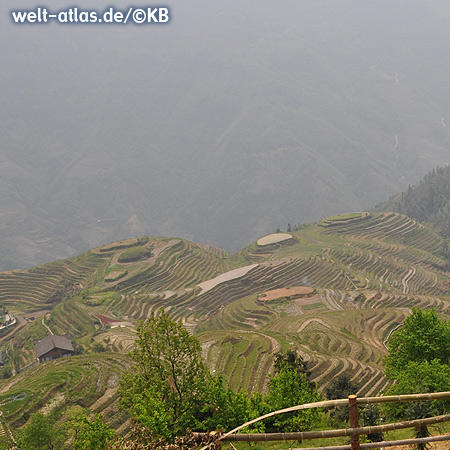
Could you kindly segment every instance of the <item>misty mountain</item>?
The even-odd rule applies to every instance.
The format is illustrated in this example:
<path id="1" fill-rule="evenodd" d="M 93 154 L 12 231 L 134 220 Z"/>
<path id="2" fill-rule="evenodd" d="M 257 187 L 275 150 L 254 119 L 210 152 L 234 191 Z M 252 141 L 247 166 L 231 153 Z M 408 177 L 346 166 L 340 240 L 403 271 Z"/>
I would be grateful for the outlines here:
<path id="1" fill-rule="evenodd" d="M 378 204 L 376 209 L 380 211 L 393 211 L 405 214 L 419 221 L 430 223 L 446 237 L 450 237 L 450 166 L 446 166 L 431 170 L 418 184 L 409 187 L 406 191 L 391 197 L 389 201 Z"/>
<path id="2" fill-rule="evenodd" d="M 443 1 L 347 2 L 246 1 L 238 3 L 200 0 L 193 5 L 171 0 L 169 25 L 13 25 L 9 15 L 18 4 L 7 0 L 1 6 L 0 177 L 1 182 L 0 269 L 22 267 L 72 255 L 92 247 L 129 236 L 148 235 L 175 235 L 235 250 L 262 235 L 286 224 L 315 220 L 335 213 L 364 209 L 418 181 L 429 169 L 449 162 L 450 112 L 450 59 L 448 53 L 450 6 Z M 45 6 L 59 10 L 74 4 L 50 1 Z M 23 1 L 19 8 L 36 8 L 33 2 Z M 114 7 L 129 7 L 123 0 L 116 0 Z M 98 11 L 111 4 L 95 2 Z M 80 0 L 78 8 L 89 5 Z"/>

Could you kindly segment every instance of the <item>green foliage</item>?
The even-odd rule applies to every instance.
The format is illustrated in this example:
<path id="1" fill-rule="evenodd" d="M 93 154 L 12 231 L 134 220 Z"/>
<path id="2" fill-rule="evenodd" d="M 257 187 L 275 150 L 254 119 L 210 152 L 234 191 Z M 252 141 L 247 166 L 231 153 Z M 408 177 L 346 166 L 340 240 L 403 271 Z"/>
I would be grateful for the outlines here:
<path id="1" fill-rule="evenodd" d="M 110 428 L 103 422 L 103 418 L 101 414 L 95 414 L 93 420 L 90 420 L 88 416 L 82 414 L 72 418 L 71 428 L 73 440 L 73 450 L 105 450 L 108 448 L 114 437 L 114 430 Z"/>
<path id="2" fill-rule="evenodd" d="M 450 165 L 431 170 L 419 184 L 396 196 L 391 198 L 389 202 L 378 205 L 376 209 L 387 211 L 396 211 L 407 215 L 419 221 L 428 222 L 436 226 L 446 237 L 450 237 Z"/>
<path id="3" fill-rule="evenodd" d="M 256 394 L 250 396 L 245 392 L 234 393 L 221 377 L 213 377 L 207 372 L 201 357 L 201 348 L 197 339 L 189 334 L 182 324 L 172 321 L 163 310 L 159 316 L 153 315 L 138 327 L 138 335 L 131 355 L 136 364 L 123 375 L 120 384 L 121 403 L 140 424 L 151 430 L 154 435 L 172 441 L 175 436 L 184 434 L 187 427 L 198 430 L 223 429 L 230 429 L 268 412 L 300 404 L 318 401 L 320 397 L 314 385 L 309 382 L 305 362 L 292 351 L 286 355 L 278 354 L 276 360 L 276 375 L 269 381 L 269 392 L 267 396 Z M 255 427 L 261 431 L 310 429 L 318 420 L 321 412 L 316 410 L 308 410 L 277 416 Z"/>
<path id="4" fill-rule="evenodd" d="M 267 407 L 267 412 L 287 408 L 292 406 L 320 401 L 321 398 L 316 389 L 312 387 L 305 373 L 300 373 L 295 369 L 285 366 L 269 381 L 269 392 L 265 400 Z M 266 429 L 268 432 L 277 431 L 304 431 L 312 428 L 312 426 L 320 420 L 321 411 L 318 409 L 306 409 L 308 410 L 285 413 L 266 420 Z"/>
<path id="5" fill-rule="evenodd" d="M 403 369 L 396 372 L 396 383 L 390 387 L 387 393 L 389 395 L 393 395 L 447 391 L 450 385 L 450 366 L 435 359 L 436 360 L 419 362 L 415 361 L 411 361 L 406 364 Z M 407 418 L 409 419 L 427 417 L 434 415 L 443 414 L 450 408 L 450 401 L 434 401 L 432 402 L 419 402 L 397 403 L 387 404 L 384 409 L 388 415 L 395 418 Z"/>
<path id="6" fill-rule="evenodd" d="M 296 371 L 300 374 L 305 374 L 309 377 L 311 372 L 307 370 L 307 364 L 302 357 L 292 350 L 288 350 L 285 354 L 283 353 L 276 353 L 274 356 L 274 364 L 275 374 L 279 374 L 283 368 L 286 369 L 290 369 Z"/>
<path id="7" fill-rule="evenodd" d="M 54 425 L 48 417 L 41 413 L 35 413 L 30 416 L 29 421 L 18 434 L 17 441 L 20 449 L 27 450 L 45 450 L 43 449 L 53 450 L 61 447 L 64 440 L 64 436 L 62 432 L 54 427 Z"/>
<path id="8" fill-rule="evenodd" d="M 326 393 L 326 397 L 331 400 L 335 399 L 339 399 L 346 398 L 350 395 L 355 395 L 359 389 L 359 385 L 351 380 L 350 376 L 344 373 L 332 381 L 325 391 Z"/>
<path id="9" fill-rule="evenodd" d="M 412 314 L 405 320 L 403 326 L 392 335 L 388 342 L 388 347 L 389 353 L 385 359 L 386 374 L 393 379 L 397 379 L 399 374 L 407 367 L 408 363 L 413 362 L 421 363 L 421 362 L 437 360 L 444 364 L 449 364 L 450 360 L 450 323 L 441 321 L 434 310 L 423 310 L 419 308 L 413 308 Z"/>
<path id="10" fill-rule="evenodd" d="M 0 369 L 0 378 L 3 379 L 7 379 L 11 377 L 12 375 L 12 368 L 10 365 L 6 365 Z"/>
<path id="11" fill-rule="evenodd" d="M 412 393 L 425 393 L 439 391 L 447 391 L 450 384 L 450 366 L 448 365 L 450 357 L 450 323 L 441 321 L 433 310 L 422 310 L 418 308 L 414 308 L 411 316 L 406 319 L 402 328 L 394 333 L 388 343 L 389 355 L 385 358 L 386 374 L 397 382 L 388 389 L 387 395 L 396 395 Z M 450 401 L 439 401 L 427 402 L 415 402 L 386 404 L 384 409 L 387 415 L 392 418 L 411 419 L 423 418 L 445 413 L 450 406 Z M 427 435 L 428 431 L 426 426 L 422 426 L 417 430 L 416 437 L 423 437 Z M 425 446 L 418 445 L 419 450 L 424 450 Z"/>
<path id="12" fill-rule="evenodd" d="M 125 251 L 119 256 L 118 260 L 120 263 L 124 263 L 137 261 L 149 258 L 152 254 L 151 250 L 146 247 L 139 246 L 137 247 L 132 247 Z"/>
<path id="13" fill-rule="evenodd" d="M 355 395 L 359 389 L 359 385 L 352 381 L 349 375 L 344 373 L 332 381 L 325 391 L 327 399 L 333 400 L 346 398 L 350 395 Z M 349 415 L 349 410 L 348 406 L 340 406 L 331 408 L 329 413 L 332 421 L 336 426 L 340 426 L 343 423 L 348 423 Z"/>
<path id="14" fill-rule="evenodd" d="M 99 342 L 95 342 L 93 346 L 93 351 L 97 353 L 101 353 L 106 351 L 105 347 Z"/>
<path id="15" fill-rule="evenodd" d="M 362 426 L 375 426 L 381 424 L 381 412 L 379 407 L 376 403 L 371 405 L 367 405 L 363 407 L 359 406 L 359 416 Z M 366 436 L 370 442 L 380 442 L 384 440 L 383 433 L 370 433 Z"/>
<path id="16" fill-rule="evenodd" d="M 230 387 L 221 376 L 210 378 L 207 387 L 206 394 L 207 402 L 202 412 L 202 427 L 206 430 L 221 429 L 226 431 L 234 428 L 242 424 L 259 415 L 259 410 L 255 408 L 252 400 L 246 392 L 233 392 Z"/>
<path id="17" fill-rule="evenodd" d="M 186 428 L 196 426 L 199 413 L 205 402 L 205 388 L 208 374 L 201 357 L 201 348 L 197 339 L 189 334 L 182 324 L 172 321 L 163 310 L 159 316 L 153 315 L 137 328 L 137 338 L 131 355 L 135 363 L 132 369 L 123 374 L 120 385 L 120 393 L 122 405 L 144 425 L 151 429 L 155 434 L 171 439 L 176 435 L 183 434 Z"/>

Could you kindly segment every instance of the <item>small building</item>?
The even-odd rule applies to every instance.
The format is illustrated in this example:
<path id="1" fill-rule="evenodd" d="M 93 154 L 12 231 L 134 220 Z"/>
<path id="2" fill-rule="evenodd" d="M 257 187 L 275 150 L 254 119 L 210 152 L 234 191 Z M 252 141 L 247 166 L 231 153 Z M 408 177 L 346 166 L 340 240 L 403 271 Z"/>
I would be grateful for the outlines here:
<path id="1" fill-rule="evenodd" d="M 71 356 L 74 354 L 74 349 L 70 340 L 65 336 L 50 335 L 43 339 L 34 342 L 34 350 L 37 358 L 40 362 L 49 361 L 60 357 Z"/>

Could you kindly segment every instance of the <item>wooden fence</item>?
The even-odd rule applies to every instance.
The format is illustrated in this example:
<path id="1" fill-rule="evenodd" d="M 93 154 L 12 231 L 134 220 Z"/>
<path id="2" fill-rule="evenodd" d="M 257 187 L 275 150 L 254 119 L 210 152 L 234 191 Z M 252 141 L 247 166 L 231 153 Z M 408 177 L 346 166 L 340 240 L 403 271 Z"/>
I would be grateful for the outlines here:
<path id="1" fill-rule="evenodd" d="M 300 450 L 354 450 L 416 444 L 450 440 L 450 435 L 445 435 L 394 441 L 388 441 L 360 444 L 359 436 L 412 427 L 421 427 L 433 424 L 446 422 L 450 421 L 450 414 L 423 419 L 419 419 L 375 426 L 359 427 L 358 418 L 358 404 L 369 404 L 394 402 L 425 401 L 450 399 L 450 392 L 437 392 L 439 393 L 417 394 L 392 396 L 359 398 L 355 395 L 350 395 L 347 399 L 331 400 L 294 406 L 270 413 L 245 423 L 224 434 L 217 434 L 216 443 L 228 441 L 279 441 L 327 438 L 348 436 L 352 439 L 350 445 L 336 446 L 307 449 L 304 448 Z M 345 429 L 302 432 L 245 434 L 238 431 L 261 420 L 281 414 L 296 411 L 314 408 L 343 406 L 341 405 L 349 405 L 349 428 Z M 209 433 L 195 433 L 198 440 L 202 439 Z"/>

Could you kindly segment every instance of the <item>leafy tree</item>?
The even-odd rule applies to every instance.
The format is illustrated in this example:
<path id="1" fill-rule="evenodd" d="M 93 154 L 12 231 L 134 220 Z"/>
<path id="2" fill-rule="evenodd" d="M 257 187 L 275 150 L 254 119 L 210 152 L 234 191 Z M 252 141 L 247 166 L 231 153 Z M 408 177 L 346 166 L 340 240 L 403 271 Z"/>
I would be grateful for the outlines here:
<path id="1" fill-rule="evenodd" d="M 305 373 L 300 373 L 296 370 L 285 365 L 269 382 L 269 392 L 265 400 L 267 411 L 278 410 L 306 403 L 319 402 L 321 398 L 316 389 L 312 387 Z M 317 409 L 309 409 L 307 410 L 282 414 L 266 420 L 266 427 L 267 431 L 291 431 L 311 429 L 313 425 L 320 420 L 321 411 Z"/>
<path id="2" fill-rule="evenodd" d="M 182 324 L 172 321 L 163 310 L 158 316 L 154 314 L 145 322 L 140 324 L 137 330 L 137 338 L 131 355 L 134 361 L 133 367 L 121 376 L 119 392 L 122 406 L 126 408 L 142 428 L 148 429 L 154 438 L 173 442 L 176 436 L 184 435 L 187 428 L 203 431 L 214 429 L 230 429 L 268 412 L 304 403 L 314 402 L 320 399 L 315 384 L 310 382 L 304 361 L 293 352 L 276 356 L 276 374 L 269 382 L 269 394 L 264 396 L 255 392 L 251 397 L 245 392 L 234 393 L 221 377 L 211 376 L 202 360 L 200 344 L 197 339 L 189 334 Z M 251 430 L 265 431 L 264 429 L 285 431 L 310 428 L 321 414 L 315 410 L 307 410 L 273 418 L 266 423 L 258 423 Z"/>
<path id="3" fill-rule="evenodd" d="M 274 364 L 275 374 L 279 374 L 282 368 L 287 368 L 292 369 L 296 371 L 301 374 L 302 373 L 306 374 L 309 378 L 310 373 L 307 369 L 307 362 L 304 361 L 302 357 L 292 350 L 289 350 L 285 353 L 276 353 L 274 356 Z"/>
<path id="4" fill-rule="evenodd" d="M 156 435 L 160 435 L 170 440 L 177 435 L 184 434 L 186 428 L 195 428 L 199 423 L 201 411 L 205 404 L 208 378 L 208 373 L 201 356 L 201 348 L 197 339 L 189 334 L 182 324 L 172 321 L 163 310 L 159 315 L 152 314 L 146 322 L 140 324 L 137 329 L 137 338 L 131 355 L 135 363 L 131 369 L 123 374 L 120 384 L 121 403 L 143 425 L 149 428 Z"/>
<path id="5" fill-rule="evenodd" d="M 206 401 L 200 418 L 204 429 L 210 430 L 217 429 L 227 430 L 232 429 L 248 421 L 253 417 L 257 417 L 259 412 L 253 405 L 252 401 L 247 392 L 234 393 L 228 384 L 224 382 L 223 377 L 219 376 L 217 377 L 210 377 L 206 390 Z"/>
<path id="6" fill-rule="evenodd" d="M 332 381 L 325 391 L 326 397 L 331 400 L 347 398 L 350 395 L 356 394 L 359 389 L 359 385 L 352 381 L 349 375 L 344 373 Z M 330 408 L 329 412 L 331 420 L 337 425 L 339 425 L 344 422 L 348 422 L 349 416 L 349 410 L 348 406 L 339 406 Z"/>
<path id="7" fill-rule="evenodd" d="M 352 380 L 348 374 L 344 373 L 332 381 L 325 391 L 326 393 L 326 397 L 331 400 L 337 399 L 348 398 L 349 395 L 353 395 L 357 393 L 360 387 L 360 385 Z M 360 406 L 358 407 L 359 412 L 360 426 L 374 426 L 379 424 L 381 416 L 380 411 L 377 405 Z M 338 427 L 343 423 L 348 423 L 349 417 L 349 409 L 347 405 L 344 405 L 336 407 L 330 408 L 330 418 Z M 383 433 L 373 433 L 368 435 L 368 439 L 372 442 L 378 442 L 383 440 Z"/>
<path id="8" fill-rule="evenodd" d="M 386 373 L 391 379 L 397 379 L 397 373 L 403 371 L 407 366 L 409 362 L 430 362 L 437 359 L 444 364 L 450 364 L 450 323 L 441 321 L 435 311 L 431 310 L 422 310 L 419 308 L 413 308 L 412 314 L 405 320 L 403 326 L 392 335 L 388 342 L 388 346 L 389 354 L 384 358 Z"/>
<path id="9" fill-rule="evenodd" d="M 363 407 L 359 407 L 359 416 L 362 426 L 375 426 L 380 424 L 381 420 L 381 412 L 379 406 L 375 404 L 367 405 Z M 380 442 L 384 440 L 383 433 L 379 432 L 380 433 L 370 433 L 366 436 L 370 442 Z"/>
<path id="10" fill-rule="evenodd" d="M 74 436 L 73 445 L 74 450 L 106 450 L 114 437 L 114 430 L 110 428 L 103 422 L 102 414 L 96 414 L 93 420 L 90 420 L 88 416 L 83 414 L 80 416 L 76 417 L 72 428 Z"/>
<path id="11" fill-rule="evenodd" d="M 29 450 L 53 450 L 60 447 L 63 437 L 59 430 L 56 430 L 48 417 L 41 413 L 35 413 L 30 416 L 30 419 L 26 425 L 22 428 L 17 437 L 17 442 L 20 449 Z"/>
<path id="12" fill-rule="evenodd" d="M 168 444 L 165 440 L 160 437 L 155 437 L 151 430 L 141 425 L 132 418 L 132 424 L 130 432 L 126 437 L 122 436 L 118 436 L 109 448 L 112 450 L 191 450 L 196 447 L 198 443 L 191 432 L 182 437 L 176 437 L 173 444 Z M 206 438 L 204 444 L 208 443 Z"/>
<path id="13" fill-rule="evenodd" d="M 387 392 L 388 395 L 396 395 L 412 393 L 426 393 L 440 391 L 446 391 L 450 385 L 450 367 L 446 364 L 441 364 L 439 360 L 434 360 L 430 362 L 426 361 L 420 363 L 413 361 L 408 363 L 403 370 L 396 372 L 396 382 Z M 385 412 L 391 417 L 398 419 L 417 419 L 424 418 L 446 413 L 449 409 L 450 405 L 450 401 L 429 401 L 385 404 Z M 421 425 L 416 430 L 415 437 L 420 438 L 429 436 L 427 425 Z M 428 446 L 425 444 L 417 444 L 418 450 L 423 450 Z"/>
<path id="14" fill-rule="evenodd" d="M 402 328 L 395 332 L 388 343 L 389 355 L 385 357 L 386 375 L 397 382 L 388 389 L 387 395 L 393 395 L 447 391 L 450 381 L 450 323 L 441 321 L 433 310 L 422 310 L 418 308 L 414 308 L 411 316 L 406 319 Z M 405 419 L 418 419 L 444 413 L 450 406 L 450 402 L 438 401 L 430 402 L 415 402 L 387 404 L 384 409 L 390 417 Z M 416 433 L 416 437 L 425 437 L 428 432 L 426 426 L 421 426 Z M 425 445 L 418 445 L 419 449 L 423 449 Z"/>
<path id="15" fill-rule="evenodd" d="M 346 398 L 350 395 L 356 394 L 360 387 L 357 383 L 353 382 L 348 374 L 343 373 L 338 377 L 332 381 L 326 389 L 326 397 L 331 400 L 338 399 Z"/>
<path id="16" fill-rule="evenodd" d="M 450 367 L 436 359 L 430 362 L 427 361 L 421 362 L 410 361 L 402 370 L 396 372 L 396 383 L 390 387 L 386 394 L 391 395 L 395 395 L 447 391 L 450 384 Z M 449 409 L 450 405 L 449 401 L 424 401 L 422 402 L 412 402 L 387 404 L 385 408 L 389 415 L 397 419 L 405 418 L 407 419 L 422 418 L 445 413 Z"/>

